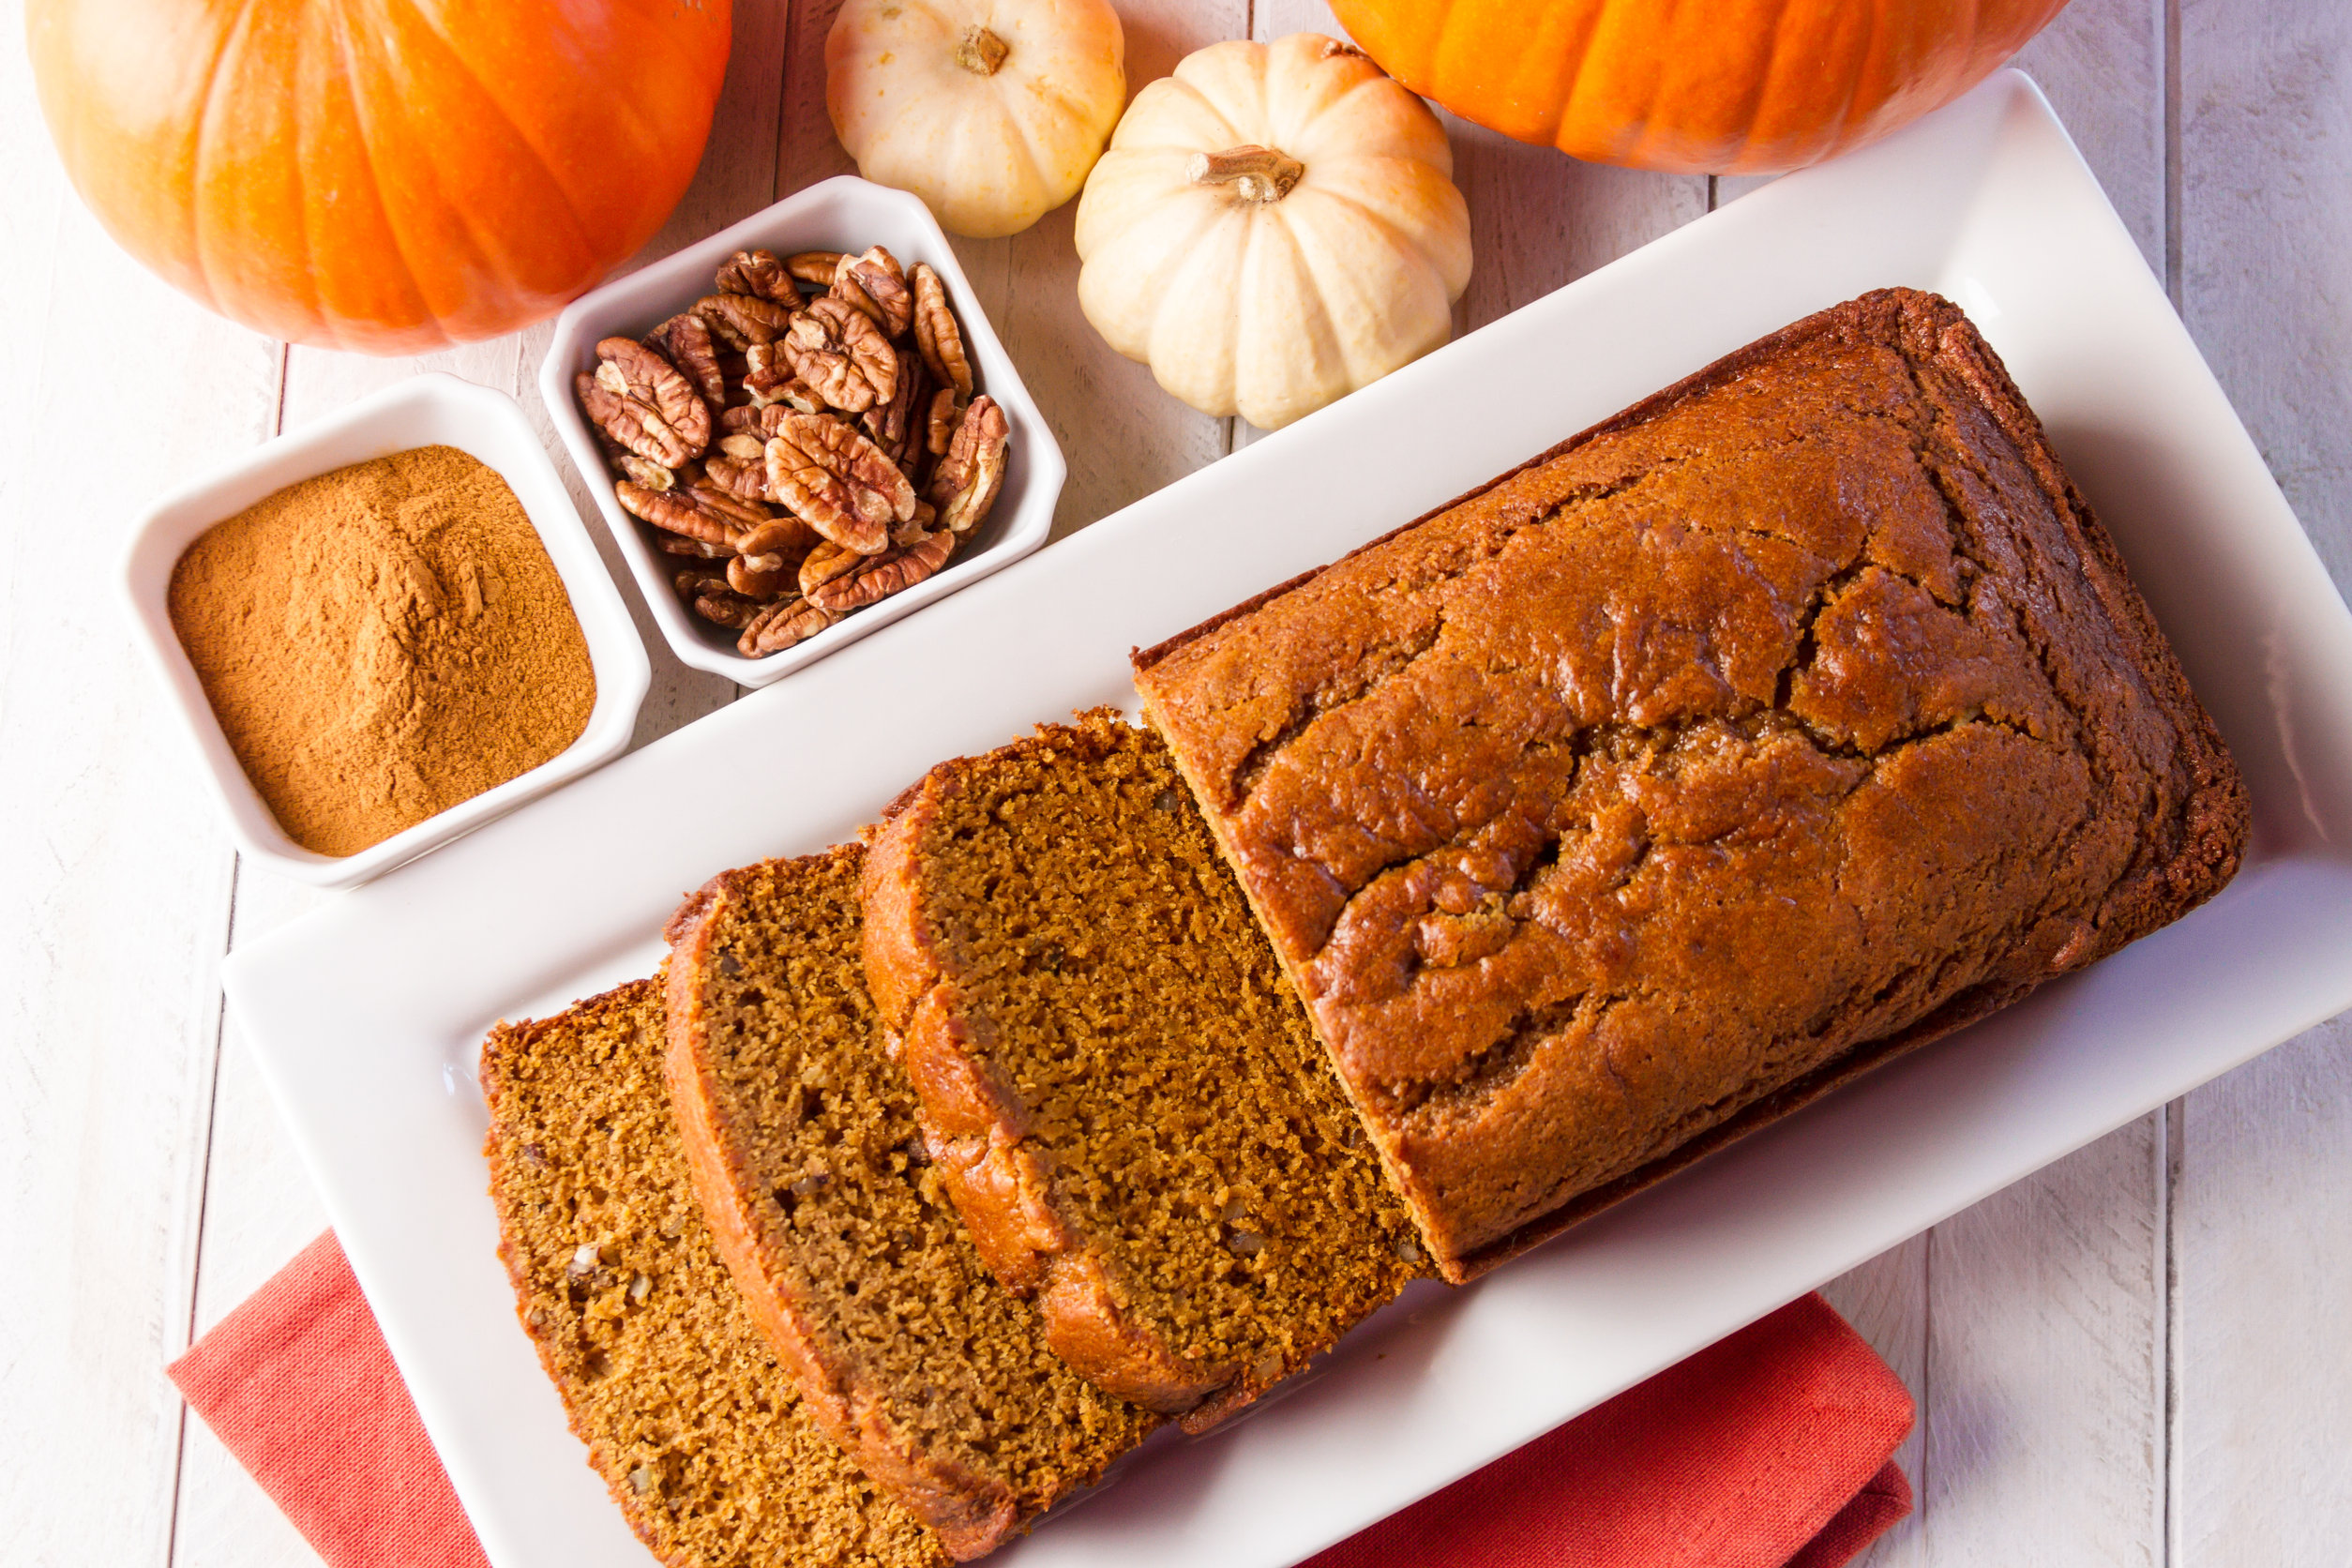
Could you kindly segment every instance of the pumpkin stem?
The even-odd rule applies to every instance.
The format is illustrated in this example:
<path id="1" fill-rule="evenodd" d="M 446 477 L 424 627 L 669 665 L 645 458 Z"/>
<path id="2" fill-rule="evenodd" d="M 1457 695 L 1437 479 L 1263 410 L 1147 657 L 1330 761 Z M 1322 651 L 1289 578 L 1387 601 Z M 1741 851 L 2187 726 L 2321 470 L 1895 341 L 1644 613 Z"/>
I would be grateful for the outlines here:
<path id="1" fill-rule="evenodd" d="M 1197 153 L 1188 164 L 1187 178 L 1196 185 L 1230 185 L 1238 200 L 1270 204 L 1286 197 L 1304 174 L 1304 165 L 1278 150 L 1256 144 L 1241 144 L 1217 153 Z"/>
<path id="2" fill-rule="evenodd" d="M 967 27 L 953 52 L 954 62 L 964 68 L 983 77 L 993 75 L 1009 54 L 1009 47 L 997 34 L 976 23 Z"/>

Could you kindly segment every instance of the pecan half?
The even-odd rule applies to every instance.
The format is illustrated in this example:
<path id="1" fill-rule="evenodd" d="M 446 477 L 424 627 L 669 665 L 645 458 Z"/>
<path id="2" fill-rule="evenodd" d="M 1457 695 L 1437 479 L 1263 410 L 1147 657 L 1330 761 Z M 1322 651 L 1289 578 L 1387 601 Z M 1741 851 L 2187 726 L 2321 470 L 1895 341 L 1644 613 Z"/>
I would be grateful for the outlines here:
<path id="1" fill-rule="evenodd" d="M 659 354 L 630 339 L 612 337 L 600 340 L 596 347 L 599 362 L 594 375 L 599 386 L 654 414 L 688 449 L 688 457 L 698 454 L 709 440 L 712 415 L 691 383 Z"/>
<path id="2" fill-rule="evenodd" d="M 706 456 L 703 466 L 710 482 L 740 499 L 768 503 L 774 499 L 768 488 L 763 442 L 757 434 L 738 434 L 724 435 L 716 448 Z"/>
<path id="3" fill-rule="evenodd" d="M 917 345 L 935 380 L 969 399 L 974 388 L 974 380 L 958 324 L 938 274 L 927 264 L 918 263 L 912 272 L 913 314 L 912 323 Z"/>
<path id="4" fill-rule="evenodd" d="M 788 512 L 732 536 L 738 552 L 747 557 L 776 556 L 782 562 L 794 564 L 825 540 L 805 520 Z"/>
<path id="5" fill-rule="evenodd" d="M 959 535 L 971 534 L 986 520 L 1003 484 L 1009 431 L 1003 412 L 991 399 L 983 394 L 973 400 L 957 423 L 946 453 L 939 460 L 929 482 L 928 497 L 938 507 L 942 530 Z"/>
<path id="6" fill-rule="evenodd" d="M 739 630 L 748 626 L 761 612 L 761 606 L 731 590 L 726 578 L 702 572 L 688 571 L 678 573 L 673 580 L 678 591 L 696 613 L 716 624 Z"/>
<path id="7" fill-rule="evenodd" d="M 680 472 L 629 451 L 616 441 L 599 425 L 592 423 L 590 428 L 609 465 L 622 476 L 651 490 L 668 490 L 680 481 Z M 586 403 L 586 392 L 579 384 L 584 382 L 591 387 L 595 385 L 593 377 L 584 374 L 576 378 L 576 390 Z M 686 472 L 691 473 L 690 463 Z"/>
<path id="8" fill-rule="evenodd" d="M 720 294 L 755 295 L 793 309 L 798 308 L 802 299 L 784 261 L 770 249 L 757 249 L 736 252 L 719 266 L 714 283 Z"/>
<path id="9" fill-rule="evenodd" d="M 614 455 L 614 463 L 627 478 L 649 490 L 665 490 L 674 488 L 680 480 L 676 471 L 625 450 Z"/>
<path id="10" fill-rule="evenodd" d="M 800 563 L 797 572 L 798 588 L 802 595 L 807 596 L 852 570 L 861 562 L 870 558 L 848 548 L 828 540 L 817 545 Z"/>
<path id="11" fill-rule="evenodd" d="M 792 410 L 813 414 L 826 411 L 828 405 L 807 382 L 799 378 L 787 360 L 779 365 L 776 360 L 779 345 L 770 345 L 766 350 L 753 349 L 743 384 L 751 407 L 761 408 L 780 404 Z"/>
<path id="12" fill-rule="evenodd" d="M 583 373 L 575 376 L 575 395 L 587 417 L 611 445 L 669 470 L 691 460 L 696 451 L 656 410 L 624 394 L 595 374 Z M 621 381 L 617 371 L 609 381 Z"/>
<path id="13" fill-rule="evenodd" d="M 807 594 L 810 604 L 843 614 L 871 604 L 921 581 L 935 574 L 954 550 L 957 536 L 943 530 L 926 535 L 907 546 L 897 546 L 860 561 L 849 570 Z"/>
<path id="14" fill-rule="evenodd" d="M 831 285 L 831 293 L 866 313 L 889 339 L 897 339 L 909 329 L 915 305 L 902 267 L 887 249 L 877 245 L 859 256 L 842 258 Z"/>
<path id="15" fill-rule="evenodd" d="M 783 650 L 807 640 L 836 623 L 840 617 L 796 596 L 766 607 L 744 630 L 737 643 L 739 652 L 748 656 L 761 656 Z"/>
<path id="16" fill-rule="evenodd" d="M 829 287 L 836 277 L 845 253 L 832 250 L 810 250 L 794 253 L 785 258 L 783 264 L 788 273 L 795 279 L 811 284 L 822 290 Z"/>
<path id="17" fill-rule="evenodd" d="M 691 311 L 703 321 L 715 339 L 740 353 L 754 345 L 774 342 L 784 335 L 794 314 L 791 308 L 757 295 L 721 293 L 697 300 Z"/>
<path id="18" fill-rule="evenodd" d="M 759 408 L 780 402 L 807 414 L 825 411 L 828 406 L 812 386 L 799 377 L 786 353 L 783 342 L 763 345 L 755 345 L 746 351 L 743 386 L 751 405 Z"/>
<path id="19" fill-rule="evenodd" d="M 710 410 L 723 409 L 729 397 L 726 378 L 717 359 L 717 349 L 705 322 L 689 311 L 670 317 L 642 339 L 644 346 L 660 355 L 689 382 Z"/>
<path id="20" fill-rule="evenodd" d="M 728 493 L 704 481 L 666 491 L 654 491 L 626 481 L 615 486 L 617 499 L 632 515 L 665 531 L 740 553 L 746 539 L 762 545 L 754 554 L 775 547 L 765 544 L 766 536 L 775 533 L 777 520 L 763 507 Z"/>
<path id="21" fill-rule="evenodd" d="M 965 399 L 953 386 L 940 388 L 931 400 L 927 421 L 926 443 L 927 451 L 934 456 L 942 456 L 948 451 L 957 426 L 964 412 Z"/>
<path id="22" fill-rule="evenodd" d="M 734 552 L 723 544 L 716 544 L 665 531 L 657 531 L 654 537 L 656 548 L 671 555 L 724 561 L 732 557 Z"/>
<path id="23" fill-rule="evenodd" d="M 717 430 L 722 436 L 746 433 L 757 435 L 762 444 L 780 425 L 782 415 L 790 410 L 775 405 L 744 405 L 724 410 L 717 421 Z"/>
<path id="24" fill-rule="evenodd" d="M 897 388 L 890 401 L 877 404 L 863 415 L 860 423 L 869 439 L 904 470 L 911 467 L 923 444 L 919 410 L 924 394 L 927 373 L 918 355 L 910 347 L 897 349 Z"/>
<path id="25" fill-rule="evenodd" d="M 783 351 L 793 369 L 832 407 L 855 415 L 895 396 L 897 365 L 895 354 L 874 323 L 852 305 L 829 295 L 817 300 L 792 319 L 791 329 L 782 340 Z"/>
<path id="26" fill-rule="evenodd" d="M 827 538 L 867 555 L 881 551 L 888 546 L 888 524 L 912 518 L 916 499 L 912 484 L 895 463 L 870 441 L 837 418 L 794 413 L 783 416 L 780 430 L 765 445 L 769 492 Z"/>
<path id="27" fill-rule="evenodd" d="M 745 384 L 748 369 L 746 354 L 722 346 L 716 356 L 727 388 L 725 407 L 747 406 L 751 402 L 750 395 Z"/>
<path id="28" fill-rule="evenodd" d="M 727 584 L 737 594 L 763 604 L 772 602 L 784 593 L 792 581 L 781 555 L 769 554 L 757 556 L 736 556 L 727 563 L 725 576 Z"/>

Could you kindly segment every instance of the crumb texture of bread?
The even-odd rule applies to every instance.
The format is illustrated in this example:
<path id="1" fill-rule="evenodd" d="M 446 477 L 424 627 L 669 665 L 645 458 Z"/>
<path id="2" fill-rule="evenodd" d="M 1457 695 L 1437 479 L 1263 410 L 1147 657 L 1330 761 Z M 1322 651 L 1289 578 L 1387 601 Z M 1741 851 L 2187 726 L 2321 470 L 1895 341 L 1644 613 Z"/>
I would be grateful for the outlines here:
<path id="1" fill-rule="evenodd" d="M 935 1537 L 870 1483 L 803 1409 L 792 1380 L 753 1324 L 705 1226 L 687 1176 L 663 1079 L 663 995 L 650 979 L 619 988 L 547 1019 L 497 1027 L 485 1045 L 479 1072 L 492 1118 L 487 1144 L 504 1260 L 517 1293 L 519 1314 L 590 1456 L 640 1538 L 672 1568 L 937 1568 L 950 1560 Z"/>
<path id="2" fill-rule="evenodd" d="M 1301 1366 L 1425 1270 L 1412 1229 L 1272 952 L 1160 741 L 1105 709 L 986 755 L 942 764 L 900 800 L 873 837 L 865 880 L 867 975 L 887 1023 L 897 1032 L 939 1168 L 991 1270 L 1037 1302 L 1054 1349 L 1105 1387 L 1201 1430 Z"/>
<path id="3" fill-rule="evenodd" d="M 667 1073 L 689 1164 L 719 1246 L 757 1320 L 798 1378 L 805 1406 L 882 1486 L 928 1525 L 959 1560 L 985 1554 L 1103 1470 L 1158 1424 L 1154 1416 L 1093 1386 L 1049 1349 L 1035 1307 L 1005 1291 L 986 1270 L 925 1149 L 906 1073 L 892 1058 L 864 983 L 859 893 L 862 850 L 852 844 L 800 859 L 771 861 L 722 874 L 686 904 L 669 929 Z"/>
<path id="4" fill-rule="evenodd" d="M 1136 658 L 1138 683 L 1448 1278 L 1463 1279 L 1553 1229 L 1582 1195 L 1622 1190 L 1777 1094 L 1978 1017 L 2181 915 L 2226 882 L 2242 856 L 2249 809 L 2239 774 L 2135 587 L 1991 348 L 1949 301 L 1892 289 L 1824 311 L 1737 353 L 1447 508 Z"/>

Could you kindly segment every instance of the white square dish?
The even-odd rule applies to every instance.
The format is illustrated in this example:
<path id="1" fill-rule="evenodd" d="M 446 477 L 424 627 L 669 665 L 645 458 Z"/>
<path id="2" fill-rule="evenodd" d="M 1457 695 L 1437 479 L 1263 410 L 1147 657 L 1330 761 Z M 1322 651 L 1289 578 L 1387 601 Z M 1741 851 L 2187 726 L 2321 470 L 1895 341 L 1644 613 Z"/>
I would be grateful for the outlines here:
<path id="1" fill-rule="evenodd" d="M 1420 514 L 1772 329 L 1874 287 L 1901 283 L 1945 293 L 1976 315 L 2115 537 L 2241 766 L 2255 806 L 2254 843 L 2237 882 L 2194 914 L 1991 1019 L 1907 1056 L 1622 1204 L 1464 1290 L 1422 1288 L 1346 1341 L 1319 1372 L 1204 1440 L 1159 1439 L 1108 1485 L 1003 1554 L 1024 1567 L 1276 1568 L 1392 1512 L 2017 1178 L 2352 1003 L 2352 617 L 2133 243 L 2030 82 L 2010 72 L 1877 146 L 1778 182 L 1194 475 L 901 627 L 625 759 L 595 778 L 231 957 L 226 988 L 456 1485 L 497 1568 L 638 1568 L 648 1560 L 590 1471 L 513 1313 L 478 1151 L 486 1121 L 471 1071 L 484 1030 L 653 970 L 660 925 L 682 894 L 722 867 L 839 841 L 939 758 L 988 748 L 1077 706 L 1133 702 L 1126 656 Z M 663 807 L 719 776 L 760 778 L 769 810 L 678 814 Z"/>
<path id="2" fill-rule="evenodd" d="M 818 183 L 684 250 L 580 297 L 562 312 L 539 375 L 539 394 L 572 460 L 590 490 L 664 636 L 682 662 L 748 686 L 764 686 L 1038 550 L 1048 536 L 1067 467 L 1058 445 L 977 301 L 946 237 L 919 198 L 847 174 Z M 981 390 L 1002 405 L 1010 432 L 1005 476 L 990 517 L 936 576 L 854 613 L 803 643 L 761 658 L 746 657 L 735 650 L 735 634 L 700 619 L 681 600 L 671 580 L 679 563 L 655 548 L 646 526 L 621 507 L 597 442 L 572 392 L 573 377 L 596 365 L 596 342 L 609 336 L 637 338 L 712 292 L 716 268 L 736 250 L 763 247 L 783 254 L 810 249 L 864 249 L 879 243 L 909 267 L 923 261 L 939 272 L 957 317 Z"/>
<path id="3" fill-rule="evenodd" d="M 513 398 L 443 373 L 418 375 L 273 440 L 151 505 L 135 525 L 120 573 L 127 607 L 151 666 L 173 701 L 239 851 L 283 876 L 325 888 L 354 886 L 436 848 L 594 768 L 626 749 L 650 681 L 650 662 L 622 599 L 535 430 Z M 589 649 L 596 687 L 595 706 L 580 736 L 564 752 L 533 769 L 350 856 L 331 857 L 308 851 L 286 836 L 235 759 L 170 621 L 166 598 L 174 564 L 198 535 L 280 489 L 347 465 L 436 443 L 460 449 L 498 473 L 514 491 L 561 578 Z"/>

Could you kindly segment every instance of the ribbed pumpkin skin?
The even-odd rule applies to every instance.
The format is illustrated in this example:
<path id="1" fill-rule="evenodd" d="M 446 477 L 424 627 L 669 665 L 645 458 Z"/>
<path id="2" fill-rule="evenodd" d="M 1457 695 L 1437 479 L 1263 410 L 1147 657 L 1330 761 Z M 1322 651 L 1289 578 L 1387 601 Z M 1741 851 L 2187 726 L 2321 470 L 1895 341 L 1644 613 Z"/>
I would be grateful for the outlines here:
<path id="1" fill-rule="evenodd" d="M 2051 20 L 2066 0 L 1334 0 L 1334 9 L 1357 44 L 1400 82 L 1464 117 L 1525 142 L 1552 145 L 1586 160 L 1680 173 L 1765 173 L 1802 166 L 1876 139 L 1952 99 L 1982 80 Z"/>
<path id="2" fill-rule="evenodd" d="M 706 140 L 729 51 L 731 0 L 29 0 L 27 37 L 42 108 L 69 177 L 112 235 L 137 258 L 208 308 L 275 338 L 380 354 L 410 354 L 510 331 L 551 313 L 649 239 L 686 189 Z"/>

